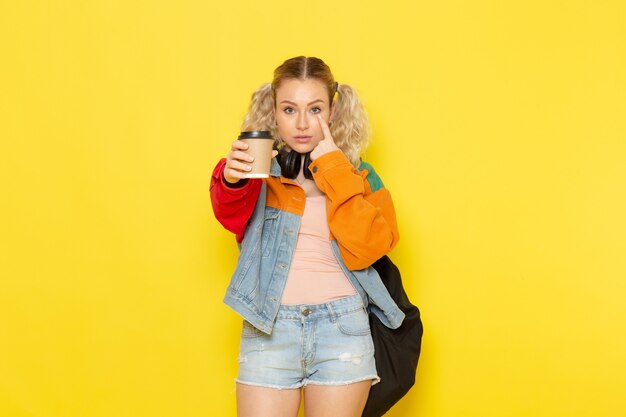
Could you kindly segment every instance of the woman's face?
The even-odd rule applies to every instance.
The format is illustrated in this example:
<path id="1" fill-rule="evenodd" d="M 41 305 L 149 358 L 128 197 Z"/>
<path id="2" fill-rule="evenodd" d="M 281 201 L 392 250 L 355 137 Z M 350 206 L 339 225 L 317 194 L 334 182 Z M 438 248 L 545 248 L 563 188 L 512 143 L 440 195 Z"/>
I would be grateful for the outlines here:
<path id="1" fill-rule="evenodd" d="M 327 88 L 321 81 L 314 79 L 307 79 L 303 80 L 290 78 L 283 81 L 276 92 L 276 100 L 275 115 L 279 134 L 289 148 L 300 153 L 307 153 L 314 149 L 323 138 L 322 129 L 316 115 L 320 114 L 327 123 L 332 116 L 333 109 L 329 101 Z"/>

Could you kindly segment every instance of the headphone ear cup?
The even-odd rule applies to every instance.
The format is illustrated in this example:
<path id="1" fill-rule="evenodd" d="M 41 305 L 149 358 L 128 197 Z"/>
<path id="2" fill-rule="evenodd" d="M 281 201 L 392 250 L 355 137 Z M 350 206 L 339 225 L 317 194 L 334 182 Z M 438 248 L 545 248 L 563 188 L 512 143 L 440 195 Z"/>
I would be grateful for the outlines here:
<path id="1" fill-rule="evenodd" d="M 313 176 L 311 170 L 310 172 L 309 166 L 312 162 L 310 155 L 310 152 L 309 152 L 305 154 L 304 163 L 304 168 L 303 173 L 305 178 L 308 179 L 313 180 Z"/>
<path id="2" fill-rule="evenodd" d="M 300 154 L 294 151 L 285 152 L 281 152 L 280 157 L 279 164 L 281 167 L 281 175 L 286 178 L 291 179 L 295 179 L 298 174 L 300 169 L 301 159 Z"/>
<path id="3" fill-rule="evenodd" d="M 288 178 L 292 179 L 296 178 L 298 174 L 300 169 L 301 159 L 300 154 L 294 151 L 290 151 L 287 156 L 286 162 Z"/>
<path id="4" fill-rule="evenodd" d="M 285 149 L 280 149 L 278 154 L 277 157 L 277 161 L 281 169 L 281 175 L 284 176 L 286 175 L 287 167 L 286 169 L 286 164 L 287 152 L 283 150 Z"/>

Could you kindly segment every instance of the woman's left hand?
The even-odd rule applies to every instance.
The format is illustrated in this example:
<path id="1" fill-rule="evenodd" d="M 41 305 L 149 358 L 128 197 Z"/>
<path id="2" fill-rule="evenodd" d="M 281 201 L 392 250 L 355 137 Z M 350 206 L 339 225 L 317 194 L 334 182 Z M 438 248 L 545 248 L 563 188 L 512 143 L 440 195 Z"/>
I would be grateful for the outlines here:
<path id="1" fill-rule="evenodd" d="M 333 138 L 330 132 L 329 127 L 325 120 L 318 113 L 317 117 L 324 136 L 323 138 L 311 152 L 310 156 L 312 161 L 325 154 L 339 149 L 335 143 Z"/>

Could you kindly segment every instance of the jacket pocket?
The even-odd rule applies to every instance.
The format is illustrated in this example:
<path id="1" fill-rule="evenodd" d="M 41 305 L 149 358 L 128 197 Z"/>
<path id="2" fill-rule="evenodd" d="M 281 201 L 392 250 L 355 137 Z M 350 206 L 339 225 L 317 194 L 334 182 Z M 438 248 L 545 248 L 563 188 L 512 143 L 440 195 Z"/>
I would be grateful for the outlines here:
<path id="1" fill-rule="evenodd" d="M 278 233 L 279 221 L 279 210 L 271 207 L 266 207 L 262 231 L 261 252 L 263 258 L 268 258 L 275 247 Z"/>

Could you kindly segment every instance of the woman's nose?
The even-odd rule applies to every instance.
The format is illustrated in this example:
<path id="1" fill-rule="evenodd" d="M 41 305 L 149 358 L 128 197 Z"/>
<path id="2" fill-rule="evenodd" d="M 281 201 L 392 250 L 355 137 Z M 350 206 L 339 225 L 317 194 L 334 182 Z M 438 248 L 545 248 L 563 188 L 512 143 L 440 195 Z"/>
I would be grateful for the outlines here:
<path id="1" fill-rule="evenodd" d="M 297 120 L 297 128 L 301 130 L 306 130 L 309 126 L 309 122 L 306 113 L 300 113 Z"/>

